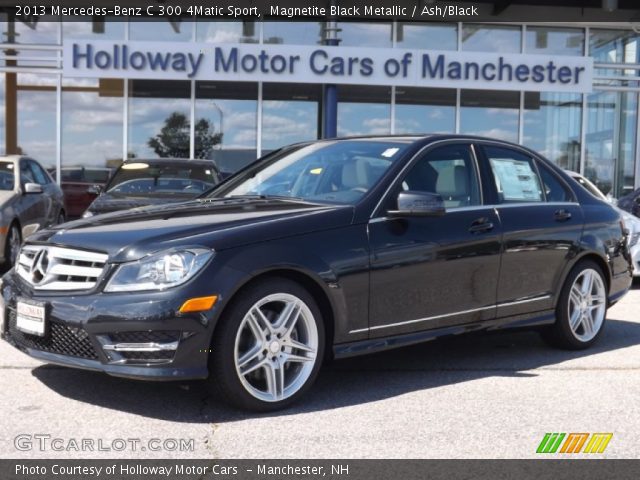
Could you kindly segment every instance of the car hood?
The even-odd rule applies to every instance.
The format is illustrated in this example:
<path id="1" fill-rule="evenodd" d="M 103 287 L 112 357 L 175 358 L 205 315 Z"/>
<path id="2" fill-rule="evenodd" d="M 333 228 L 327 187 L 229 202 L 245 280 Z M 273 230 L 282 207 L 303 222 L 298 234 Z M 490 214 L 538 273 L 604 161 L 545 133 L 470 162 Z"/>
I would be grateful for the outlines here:
<path id="1" fill-rule="evenodd" d="M 57 227 L 39 232 L 29 238 L 29 243 L 47 242 L 64 246 L 107 252 L 114 262 L 135 260 L 155 251 L 173 247 L 201 245 L 221 250 L 237 246 L 349 225 L 353 217 L 353 206 L 331 206 L 284 200 L 262 199 L 258 200 L 236 199 L 201 199 L 182 203 L 148 207 L 96 216 L 67 223 Z"/>
<path id="2" fill-rule="evenodd" d="M 168 202 L 183 202 L 190 199 L 196 195 L 176 195 L 175 193 L 159 194 L 151 196 L 134 196 L 106 193 L 102 193 L 93 201 L 88 210 L 94 214 L 100 214 L 153 205 L 165 204 Z"/>

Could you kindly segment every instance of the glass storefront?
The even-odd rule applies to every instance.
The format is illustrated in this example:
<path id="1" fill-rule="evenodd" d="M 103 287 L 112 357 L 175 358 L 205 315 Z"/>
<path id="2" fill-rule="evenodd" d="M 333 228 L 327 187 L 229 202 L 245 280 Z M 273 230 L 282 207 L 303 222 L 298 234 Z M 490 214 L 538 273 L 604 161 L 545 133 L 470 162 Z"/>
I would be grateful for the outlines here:
<path id="1" fill-rule="evenodd" d="M 86 167 L 111 170 L 125 158 L 152 158 L 163 156 L 214 158 L 223 171 L 233 172 L 259 156 L 286 144 L 316 139 L 323 134 L 323 85 L 287 83 L 229 82 L 63 78 L 59 72 L 62 46 L 74 39 L 225 43 L 253 43 L 314 46 L 323 44 L 324 22 L 218 22 L 204 21 L 128 22 L 80 21 L 59 23 L 46 18 L 29 25 L 0 18 L 0 27 L 6 45 L 0 58 L 0 150 L 31 155 L 52 171 Z M 581 171 L 607 193 L 618 197 L 638 185 L 638 95 L 640 91 L 640 35 L 629 29 L 598 28 L 594 25 L 563 27 L 556 25 L 508 25 L 460 23 L 338 22 L 340 47 L 401 48 L 578 56 L 591 55 L 596 63 L 592 94 L 441 88 L 391 87 L 376 85 L 338 85 L 338 135 L 448 133 L 483 135 L 519 143 L 537 150 L 563 168 Z"/>

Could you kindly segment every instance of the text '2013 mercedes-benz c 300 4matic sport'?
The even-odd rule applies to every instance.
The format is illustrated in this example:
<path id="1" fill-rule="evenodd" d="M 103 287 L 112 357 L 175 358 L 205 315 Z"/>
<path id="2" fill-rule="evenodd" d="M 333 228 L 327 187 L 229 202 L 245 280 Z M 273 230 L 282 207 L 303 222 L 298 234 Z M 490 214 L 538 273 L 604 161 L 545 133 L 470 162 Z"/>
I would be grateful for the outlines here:
<path id="1" fill-rule="evenodd" d="M 625 226 L 618 212 L 532 150 L 500 141 L 464 136 L 436 135 L 420 137 L 369 137 L 325 140 L 283 147 L 248 166 L 197 199 L 185 203 L 148 207 L 92 217 L 44 230 L 30 237 L 21 249 L 16 266 L 2 278 L 2 337 L 26 353 L 46 362 L 101 371 L 118 376 L 150 380 L 202 379 L 236 407 L 264 411 L 285 407 L 305 393 L 315 380 L 323 359 L 359 355 L 474 330 L 514 327 L 536 327 L 554 345 L 577 350 L 590 346 L 602 332 L 607 309 L 627 292 L 632 280 Z"/>

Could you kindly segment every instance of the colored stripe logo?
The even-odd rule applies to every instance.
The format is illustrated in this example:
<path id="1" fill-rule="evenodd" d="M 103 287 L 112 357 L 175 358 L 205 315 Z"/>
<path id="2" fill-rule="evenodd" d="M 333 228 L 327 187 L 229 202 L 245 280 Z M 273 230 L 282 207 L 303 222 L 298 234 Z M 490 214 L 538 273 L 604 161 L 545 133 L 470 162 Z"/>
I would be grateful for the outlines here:
<path id="1" fill-rule="evenodd" d="M 568 433 L 570 434 L 556 432 L 558 433 L 546 433 L 538 447 L 535 453 L 544 454 L 553 454 L 557 453 L 566 454 L 584 453 L 595 454 L 602 454 L 607 447 L 614 433 Z"/>

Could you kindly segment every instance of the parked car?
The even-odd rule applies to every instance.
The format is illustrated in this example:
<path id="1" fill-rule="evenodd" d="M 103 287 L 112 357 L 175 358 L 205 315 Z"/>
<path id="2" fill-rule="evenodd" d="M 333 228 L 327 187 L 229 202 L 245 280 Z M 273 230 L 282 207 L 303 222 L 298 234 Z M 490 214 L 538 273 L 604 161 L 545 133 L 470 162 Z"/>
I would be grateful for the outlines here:
<path id="1" fill-rule="evenodd" d="M 618 207 L 614 207 L 618 209 L 626 227 L 629 231 L 628 238 L 628 244 L 632 260 L 633 272 L 634 277 L 640 277 L 640 218 L 637 217 Z M 598 198 L 605 201 L 610 201 L 594 184 L 585 177 L 576 172 L 566 171 L 569 175 L 592 194 Z"/>
<path id="2" fill-rule="evenodd" d="M 65 208 L 68 219 L 73 219 L 81 217 L 82 215 L 99 194 L 101 190 L 107 183 L 112 172 L 112 168 L 102 167 L 65 167 L 61 168 L 61 178 L 60 185 L 64 195 Z M 56 172 L 54 168 L 48 171 L 55 180 L 56 178 Z"/>
<path id="3" fill-rule="evenodd" d="M 631 270 L 625 232 L 619 211 L 579 186 L 566 173 L 529 149 L 502 141 L 465 136 L 433 135 L 334 139 L 298 144 L 277 150 L 239 171 L 201 198 L 187 202 L 146 207 L 80 220 L 38 233 L 22 247 L 17 268 L 4 276 L 0 299 L 6 300 L 5 339 L 32 357 L 49 362 L 105 372 L 117 376 L 151 380 L 206 379 L 212 389 L 236 407 L 265 411 L 285 407 L 309 390 L 325 357 L 341 358 L 413 344 L 442 336 L 486 329 L 521 327 L 537 327 L 552 344 L 571 349 L 585 349 L 600 336 L 608 307 L 623 297 L 631 286 Z"/>
<path id="4" fill-rule="evenodd" d="M 618 201 L 618 207 L 632 214 L 637 217 L 640 217 L 640 188 L 622 197 Z"/>
<path id="5" fill-rule="evenodd" d="M 11 155 L 0 157 L 0 262 L 10 267 L 14 265 L 23 239 L 44 227 L 48 227 L 65 221 L 65 214 L 62 191 L 42 166 L 36 161 L 25 156 Z"/>
<path id="6" fill-rule="evenodd" d="M 130 159 L 124 162 L 115 172 L 104 189 L 84 213 L 85 217 L 116 211 L 155 204 L 163 204 L 188 200 L 198 196 L 222 180 L 214 160 L 166 159 L 162 159 Z"/>

